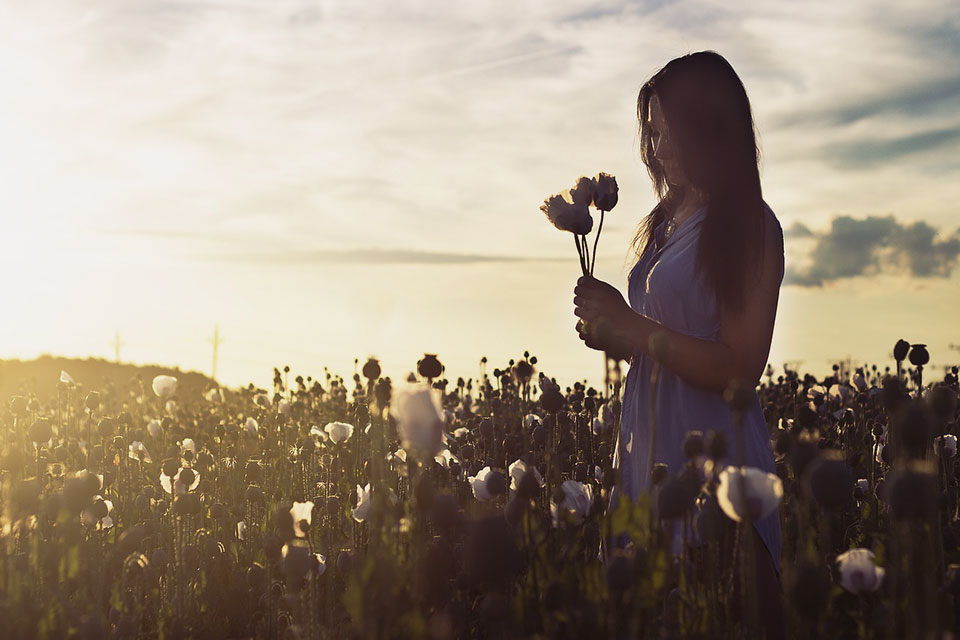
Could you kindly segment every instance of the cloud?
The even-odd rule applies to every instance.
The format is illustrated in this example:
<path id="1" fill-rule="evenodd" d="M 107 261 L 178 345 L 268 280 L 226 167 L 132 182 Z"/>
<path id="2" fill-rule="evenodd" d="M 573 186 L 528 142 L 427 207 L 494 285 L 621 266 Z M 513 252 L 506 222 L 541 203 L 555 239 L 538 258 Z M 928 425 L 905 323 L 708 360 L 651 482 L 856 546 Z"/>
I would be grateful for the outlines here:
<path id="1" fill-rule="evenodd" d="M 788 229 L 784 230 L 784 238 L 809 238 L 814 236 L 814 233 L 805 225 L 798 221 L 791 225 Z"/>
<path id="2" fill-rule="evenodd" d="M 960 125 L 957 125 L 894 138 L 882 139 L 867 138 L 848 142 L 831 143 L 822 147 L 822 157 L 834 165 L 843 168 L 869 168 L 890 163 L 902 157 L 947 147 L 954 148 L 955 143 L 960 139 Z"/>
<path id="3" fill-rule="evenodd" d="M 955 113 L 960 103 L 960 75 L 949 75 L 919 82 L 900 83 L 881 92 L 854 98 L 841 98 L 821 108 L 786 113 L 773 121 L 774 126 L 789 127 L 801 124 L 832 125 L 848 125 L 870 117 L 885 114 L 892 114 L 904 116 L 915 116 L 926 115 L 941 110 Z"/>
<path id="4" fill-rule="evenodd" d="M 384 265 L 403 264 L 440 265 L 486 263 L 545 262 L 572 262 L 570 257 L 515 256 L 467 254 L 402 249 L 358 248 L 356 249 L 335 249 L 303 250 L 268 252 L 233 253 L 204 256 L 209 258 L 241 261 L 249 263 L 290 264 L 333 264 Z"/>
<path id="5" fill-rule="evenodd" d="M 814 242 L 807 266 L 788 268 L 783 283 L 801 286 L 819 286 L 840 278 L 867 276 L 883 271 L 901 271 L 915 277 L 948 277 L 960 257 L 960 230 L 945 239 L 937 239 L 937 229 L 924 221 L 901 223 L 891 216 L 869 216 L 860 220 L 849 216 L 839 216 L 833 219 L 829 230 L 819 233 L 812 232 L 801 223 L 796 223 L 791 229 L 803 229 Z M 804 237 L 802 230 L 799 235 L 788 232 L 787 237 Z"/>

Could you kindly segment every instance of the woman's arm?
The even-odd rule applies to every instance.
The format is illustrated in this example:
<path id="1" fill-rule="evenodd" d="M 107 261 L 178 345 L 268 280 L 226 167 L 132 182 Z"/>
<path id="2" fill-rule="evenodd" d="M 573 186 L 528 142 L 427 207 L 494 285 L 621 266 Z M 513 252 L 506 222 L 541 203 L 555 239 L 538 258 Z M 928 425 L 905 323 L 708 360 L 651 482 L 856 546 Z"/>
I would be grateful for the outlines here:
<path id="1" fill-rule="evenodd" d="M 739 379 L 753 387 L 761 378 L 770 349 L 782 275 L 783 240 L 777 224 L 766 224 L 764 260 L 759 281 L 747 289 L 744 307 L 738 314 L 721 308 L 721 328 L 718 342 L 695 338 L 666 328 L 653 320 L 627 307 L 615 321 L 620 331 L 624 332 L 632 345 L 646 353 L 651 353 L 650 336 L 661 331 L 666 337 L 662 351 L 654 354 L 663 365 L 692 384 L 717 391 L 724 391 L 732 379 Z"/>

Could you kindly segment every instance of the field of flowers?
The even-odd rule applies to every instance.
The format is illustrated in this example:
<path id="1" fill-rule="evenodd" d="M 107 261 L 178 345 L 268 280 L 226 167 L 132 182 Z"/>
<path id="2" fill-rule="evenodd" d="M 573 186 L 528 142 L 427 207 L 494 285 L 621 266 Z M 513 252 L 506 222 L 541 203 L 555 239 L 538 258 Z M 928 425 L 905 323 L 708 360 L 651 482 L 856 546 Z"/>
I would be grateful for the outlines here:
<path id="1" fill-rule="evenodd" d="M 275 370 L 273 390 L 215 388 L 188 395 L 171 376 L 131 380 L 127 388 L 85 389 L 63 371 L 55 398 L 19 395 L 3 408 L 0 466 L 0 637 L 23 638 L 482 638 L 670 638 L 761 637 L 756 583 L 746 579 L 752 552 L 737 534 L 736 556 L 720 561 L 720 533 L 778 508 L 783 532 L 784 613 L 789 638 L 944 638 L 960 624 L 960 553 L 958 549 L 957 366 L 931 381 L 926 348 L 901 341 L 894 348 L 895 364 L 835 371 L 825 378 L 769 368 L 758 389 L 777 463 L 777 476 L 735 468 L 731 444 L 704 425 L 692 425 L 684 443 L 690 462 L 684 469 L 654 468 L 655 492 L 608 509 L 609 492 L 619 479 L 612 463 L 620 414 L 618 367 L 602 389 L 558 386 L 529 355 L 484 373 L 477 379 L 448 381 L 436 356 L 427 354 L 403 381 L 390 381 L 371 358 L 349 382 L 333 374 L 317 380 Z M 670 555 L 667 532 L 675 518 L 706 542 L 705 552 Z M 616 550 L 600 541 L 627 533 L 633 542 Z M 727 396 L 735 416 L 744 393 L 733 388 Z"/>

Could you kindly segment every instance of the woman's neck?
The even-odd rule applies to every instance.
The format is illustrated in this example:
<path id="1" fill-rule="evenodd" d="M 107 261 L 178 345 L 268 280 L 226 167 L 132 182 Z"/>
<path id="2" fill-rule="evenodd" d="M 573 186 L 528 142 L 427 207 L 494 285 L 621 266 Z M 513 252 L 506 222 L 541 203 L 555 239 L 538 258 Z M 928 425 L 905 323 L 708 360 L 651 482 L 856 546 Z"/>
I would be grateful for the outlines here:
<path id="1" fill-rule="evenodd" d="M 673 212 L 673 217 L 677 225 L 681 224 L 704 204 L 703 199 L 698 195 L 694 193 L 688 192 L 683 200 L 676 205 Z"/>

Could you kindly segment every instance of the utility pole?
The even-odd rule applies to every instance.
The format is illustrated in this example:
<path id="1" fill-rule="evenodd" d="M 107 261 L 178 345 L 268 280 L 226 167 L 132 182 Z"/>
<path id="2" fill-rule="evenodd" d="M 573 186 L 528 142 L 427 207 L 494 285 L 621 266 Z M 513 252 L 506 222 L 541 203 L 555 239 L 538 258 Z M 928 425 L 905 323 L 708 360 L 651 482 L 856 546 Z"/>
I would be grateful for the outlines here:
<path id="1" fill-rule="evenodd" d="M 218 352 L 219 345 L 222 341 L 219 335 L 219 325 L 215 325 L 213 337 L 210 341 L 213 345 L 212 368 L 212 379 L 216 380 Z"/>
<path id="2" fill-rule="evenodd" d="M 115 363 L 120 363 L 120 349 L 123 343 L 121 342 L 119 328 L 115 332 L 115 338 L 113 342 L 114 349 L 115 353 Z"/>

